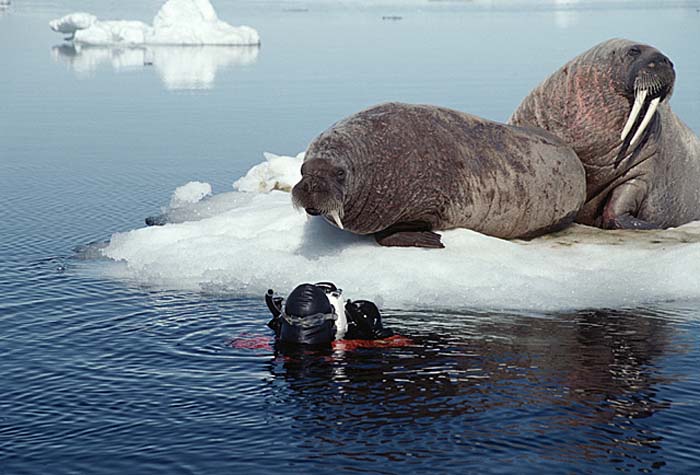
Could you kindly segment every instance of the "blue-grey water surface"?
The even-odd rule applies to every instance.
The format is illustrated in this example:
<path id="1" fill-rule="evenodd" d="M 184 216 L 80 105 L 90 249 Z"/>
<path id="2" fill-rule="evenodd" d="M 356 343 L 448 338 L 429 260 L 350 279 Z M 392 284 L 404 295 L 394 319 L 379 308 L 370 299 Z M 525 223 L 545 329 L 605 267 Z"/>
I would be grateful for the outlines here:
<path id="1" fill-rule="evenodd" d="M 155 53 L 156 62 L 139 60 L 143 52 L 73 48 L 46 27 L 48 20 L 79 9 L 105 18 L 151 19 L 161 1 L 15 1 L 0 17 L 0 474 L 231 473 L 697 473 L 700 468 L 700 302 L 663 302 L 643 308 L 592 309 L 554 315 L 385 309 L 387 325 L 414 340 L 413 346 L 277 356 L 270 348 L 239 348 L 231 341 L 269 334 L 264 325 L 268 317 L 262 301 L 238 296 L 149 289 L 101 277 L 91 261 L 77 259 L 73 248 L 142 226 L 144 217 L 158 211 L 175 187 L 192 180 L 204 180 L 223 192 L 267 151 L 294 155 L 333 121 L 372 104 L 388 100 L 440 104 L 503 122 L 531 88 L 570 57 L 609 37 L 627 37 L 656 45 L 674 60 L 678 75 L 672 108 L 697 133 L 700 129 L 700 2 L 382 2 L 215 1 L 220 18 L 257 27 L 264 43 L 253 52 L 224 48 L 171 48 Z"/>

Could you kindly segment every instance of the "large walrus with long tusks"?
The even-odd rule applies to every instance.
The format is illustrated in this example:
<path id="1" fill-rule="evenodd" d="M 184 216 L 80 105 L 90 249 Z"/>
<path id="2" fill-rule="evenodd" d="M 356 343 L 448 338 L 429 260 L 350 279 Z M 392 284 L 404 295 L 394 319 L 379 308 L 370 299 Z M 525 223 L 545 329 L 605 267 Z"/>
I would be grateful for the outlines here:
<path id="1" fill-rule="evenodd" d="M 673 112 L 668 104 L 675 82 L 674 66 L 668 58 L 653 47 L 622 39 L 615 39 L 601 43 L 570 61 L 534 89 L 523 101 L 508 121 L 515 125 L 541 127 L 560 137 L 574 148 L 586 169 L 587 189 L 586 202 L 576 218 L 578 222 L 605 228 L 629 228 L 644 229 L 672 227 L 700 219 L 700 140 Z"/>
<path id="2" fill-rule="evenodd" d="M 391 246 L 443 247 L 439 235 L 432 231 L 456 228 L 467 228 L 501 238 L 528 238 L 563 228 L 572 222 L 585 197 L 584 169 L 572 149 L 545 131 L 500 124 L 449 109 L 425 105 L 386 103 L 357 113 L 333 125 L 310 144 L 301 169 L 303 179 L 292 189 L 293 203 L 311 215 L 321 215 L 340 228 L 362 235 L 374 235 L 380 245 Z"/>

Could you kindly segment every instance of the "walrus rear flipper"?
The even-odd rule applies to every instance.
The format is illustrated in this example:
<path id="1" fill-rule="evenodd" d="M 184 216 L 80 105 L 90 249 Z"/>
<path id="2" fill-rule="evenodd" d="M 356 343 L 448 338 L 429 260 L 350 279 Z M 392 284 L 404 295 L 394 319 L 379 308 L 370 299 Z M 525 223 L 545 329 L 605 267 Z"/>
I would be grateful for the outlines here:
<path id="1" fill-rule="evenodd" d="M 605 229 L 623 229 L 646 230 L 654 230 L 661 229 L 661 227 L 655 224 L 640 219 L 633 216 L 629 213 L 625 213 L 603 221 L 601 226 Z"/>
<path id="2" fill-rule="evenodd" d="M 430 231 L 430 226 L 426 223 L 418 222 L 416 223 L 400 223 L 392 226 L 382 231 L 375 233 L 375 239 L 380 245 L 390 247 L 413 247 L 436 248 L 445 248 L 441 241 L 441 236 L 434 232 Z"/>

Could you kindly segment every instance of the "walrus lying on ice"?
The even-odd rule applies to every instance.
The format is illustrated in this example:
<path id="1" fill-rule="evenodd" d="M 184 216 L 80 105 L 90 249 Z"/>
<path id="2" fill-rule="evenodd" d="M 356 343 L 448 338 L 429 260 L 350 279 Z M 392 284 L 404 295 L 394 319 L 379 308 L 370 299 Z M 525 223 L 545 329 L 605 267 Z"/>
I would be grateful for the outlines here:
<path id="1" fill-rule="evenodd" d="M 321 215 L 342 229 L 364 235 L 373 234 L 380 245 L 391 246 L 443 247 L 439 235 L 432 231 L 465 228 L 502 238 L 528 238 L 563 228 L 572 222 L 585 197 L 584 168 L 571 148 L 545 131 L 500 124 L 452 110 L 433 106 L 386 103 L 357 113 L 333 125 L 314 140 L 309 147 L 301 170 L 303 179 L 292 189 L 293 203 L 311 215 Z"/>
<path id="2" fill-rule="evenodd" d="M 673 112 L 668 104 L 675 83 L 675 72 L 672 62 L 655 48 L 623 39 L 613 39 L 600 44 L 570 61 L 544 81 L 526 97 L 511 117 L 510 124 L 541 127 L 560 137 L 573 147 L 586 169 L 587 191 L 586 202 L 576 218 L 578 222 L 605 228 L 626 228 L 647 229 L 677 226 L 700 218 L 700 140 Z"/>

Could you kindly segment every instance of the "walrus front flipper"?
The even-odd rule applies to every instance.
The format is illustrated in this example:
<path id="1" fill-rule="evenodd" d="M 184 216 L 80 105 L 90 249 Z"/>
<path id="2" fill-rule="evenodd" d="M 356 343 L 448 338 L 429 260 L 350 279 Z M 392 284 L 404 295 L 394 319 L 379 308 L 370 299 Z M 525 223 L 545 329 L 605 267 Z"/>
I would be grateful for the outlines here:
<path id="1" fill-rule="evenodd" d="M 405 231 L 391 232 L 389 229 L 375 234 L 375 239 L 380 245 L 390 247 L 413 247 L 436 248 L 444 248 L 440 235 L 431 231 Z"/>
<path id="2" fill-rule="evenodd" d="M 639 205 L 644 199 L 647 193 L 647 183 L 642 180 L 634 180 L 634 179 L 621 185 L 614 189 L 603 210 L 601 224 L 603 229 L 627 229 L 646 230 L 661 229 L 658 225 L 633 216 L 638 213 Z"/>

